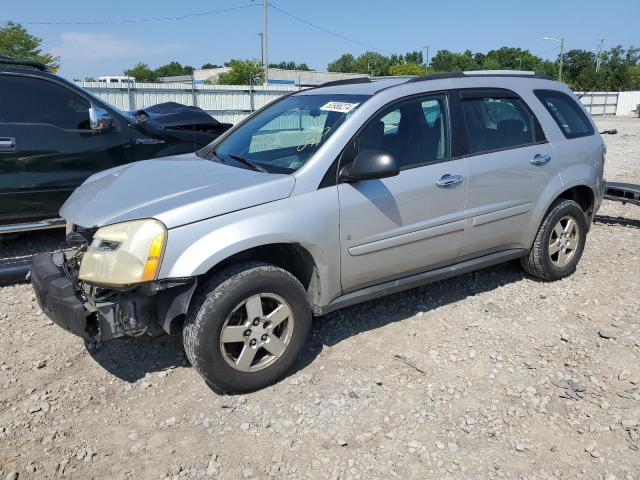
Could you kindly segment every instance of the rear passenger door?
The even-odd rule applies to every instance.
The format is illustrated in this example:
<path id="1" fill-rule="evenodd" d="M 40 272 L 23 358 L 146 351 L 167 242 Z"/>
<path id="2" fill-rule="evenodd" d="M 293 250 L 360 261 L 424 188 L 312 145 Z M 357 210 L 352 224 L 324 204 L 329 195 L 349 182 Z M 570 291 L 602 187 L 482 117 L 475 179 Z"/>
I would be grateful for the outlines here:
<path id="1" fill-rule="evenodd" d="M 452 159 L 448 101 L 447 94 L 426 94 L 393 103 L 374 116 L 346 149 L 341 158 L 340 168 L 345 168 L 362 149 L 381 150 L 392 155 L 398 163 L 401 171 L 396 177 L 339 184 L 341 256 L 341 270 L 342 288 L 345 293 L 370 285 L 394 279 L 452 263 L 458 254 L 464 225 L 465 175 L 465 159 Z"/>
<path id="2" fill-rule="evenodd" d="M 559 171 L 553 148 L 547 141 L 537 119 L 524 101 L 514 92 L 504 89 L 466 89 L 458 91 L 459 106 L 466 126 L 468 149 L 467 163 L 468 175 L 466 209 L 466 226 L 458 260 L 463 260 L 505 249 L 530 248 L 527 232 L 531 214 L 537 201 L 548 182 Z"/>

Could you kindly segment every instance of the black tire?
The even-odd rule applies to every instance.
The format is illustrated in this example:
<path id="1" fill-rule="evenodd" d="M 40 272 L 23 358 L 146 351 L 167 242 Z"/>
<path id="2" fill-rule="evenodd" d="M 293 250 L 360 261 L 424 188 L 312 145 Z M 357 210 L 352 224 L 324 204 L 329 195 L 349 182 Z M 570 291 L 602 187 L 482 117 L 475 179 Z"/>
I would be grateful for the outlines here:
<path id="1" fill-rule="evenodd" d="M 287 271 L 267 263 L 257 262 L 244 262 L 230 267 L 216 274 L 199 289 L 192 300 L 183 329 L 183 341 L 186 354 L 191 364 L 212 388 L 221 393 L 237 393 L 254 391 L 275 383 L 283 377 L 296 361 L 304 346 L 311 330 L 312 314 L 305 290 L 298 280 Z M 238 305 L 251 296 L 264 293 L 274 294 L 285 300 L 293 314 L 292 331 L 287 347 L 275 361 L 264 368 L 254 372 L 244 372 L 231 367 L 224 358 L 220 344 L 221 332 L 227 318 Z"/>
<path id="2" fill-rule="evenodd" d="M 583 252 L 588 228 L 585 213 L 575 201 L 559 198 L 551 205 L 539 228 L 529 255 L 521 259 L 521 265 L 527 273 L 544 281 L 555 281 L 566 277 L 574 273 Z M 554 229 L 558 222 L 566 216 L 573 218 L 578 226 L 578 244 L 573 255 L 566 265 L 559 267 L 554 264 L 549 253 L 549 243 Z"/>

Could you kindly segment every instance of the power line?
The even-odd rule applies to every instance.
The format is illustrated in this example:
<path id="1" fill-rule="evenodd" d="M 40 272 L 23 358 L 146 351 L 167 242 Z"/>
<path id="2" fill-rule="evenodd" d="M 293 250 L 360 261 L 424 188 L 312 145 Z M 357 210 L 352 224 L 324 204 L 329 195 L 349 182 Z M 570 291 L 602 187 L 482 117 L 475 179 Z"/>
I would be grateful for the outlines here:
<path id="1" fill-rule="evenodd" d="M 342 39 L 369 49 L 377 51 L 381 53 L 390 54 L 391 52 L 383 50 L 348 37 L 344 35 L 334 32 L 318 25 L 312 23 L 278 7 L 269 0 L 268 5 L 272 8 L 300 22 L 319 30 Z"/>
<path id="2" fill-rule="evenodd" d="M 548 53 L 552 51 L 558 50 L 560 48 L 558 45 L 557 47 L 553 47 L 549 49 L 539 52 L 533 54 L 531 55 L 537 56 L 544 55 L 542 54 Z"/>
<path id="3" fill-rule="evenodd" d="M 199 12 L 175 16 L 160 17 L 140 19 L 107 20 L 91 21 L 66 21 L 62 22 L 48 21 L 16 21 L 16 23 L 27 25 L 89 25 L 112 24 L 118 24 L 139 23 L 163 21 L 178 21 L 193 17 L 205 16 L 245 9 L 257 6 L 256 4 L 248 4 L 245 5 L 222 9 Z"/>

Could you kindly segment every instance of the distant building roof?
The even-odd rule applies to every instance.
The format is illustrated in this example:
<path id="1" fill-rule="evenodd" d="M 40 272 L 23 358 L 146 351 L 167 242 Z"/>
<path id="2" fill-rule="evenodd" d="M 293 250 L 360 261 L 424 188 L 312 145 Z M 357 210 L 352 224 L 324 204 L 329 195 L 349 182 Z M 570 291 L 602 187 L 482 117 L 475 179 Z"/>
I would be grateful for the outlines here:
<path id="1" fill-rule="evenodd" d="M 369 77 L 365 74 L 325 72 L 316 71 L 289 70 L 273 68 L 269 68 L 269 84 L 291 84 L 307 86 L 315 86 L 330 81 L 340 80 L 354 78 Z M 220 68 L 194 70 L 193 76 L 196 81 L 204 81 L 208 80 L 212 83 L 217 83 L 217 79 L 220 73 L 230 71 L 229 67 L 218 67 Z M 181 78 L 179 77 L 164 77 L 167 78 Z M 173 82 L 183 80 L 169 80 Z M 162 81 L 170 81 L 168 80 L 162 79 Z M 190 76 L 188 81 L 191 81 Z"/>

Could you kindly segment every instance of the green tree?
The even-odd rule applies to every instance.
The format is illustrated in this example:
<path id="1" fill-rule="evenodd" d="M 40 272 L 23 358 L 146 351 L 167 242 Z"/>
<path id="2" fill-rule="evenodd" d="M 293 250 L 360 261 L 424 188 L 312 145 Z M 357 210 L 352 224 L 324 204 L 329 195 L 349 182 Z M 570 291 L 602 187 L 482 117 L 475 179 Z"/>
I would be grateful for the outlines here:
<path id="1" fill-rule="evenodd" d="M 225 65 L 231 69 L 227 72 L 223 72 L 218 75 L 218 83 L 228 85 L 254 85 L 261 84 L 264 80 L 264 74 L 262 66 L 260 62 L 256 60 L 245 60 L 233 59 L 228 62 Z"/>
<path id="2" fill-rule="evenodd" d="M 461 53 L 453 52 L 446 50 L 439 50 L 433 57 L 431 60 L 430 65 L 433 70 L 437 72 L 443 72 L 462 71 L 478 69 L 479 67 L 475 60 L 474 56 L 470 50 L 467 50 Z"/>
<path id="3" fill-rule="evenodd" d="M 138 63 L 133 67 L 124 71 L 124 75 L 134 77 L 137 82 L 155 82 L 159 79 L 155 71 L 149 68 L 148 64 L 142 63 Z"/>
<path id="4" fill-rule="evenodd" d="M 355 61 L 354 69 L 355 73 L 367 74 L 373 76 L 384 76 L 389 75 L 389 69 L 391 65 L 390 58 L 377 52 L 368 51 L 358 57 Z"/>
<path id="5" fill-rule="evenodd" d="M 343 54 L 340 58 L 328 64 L 327 70 L 330 72 L 345 73 L 355 73 L 355 57 L 351 54 Z"/>
<path id="6" fill-rule="evenodd" d="M 202 65 L 201 69 L 209 69 L 220 68 L 220 65 L 210 63 L 206 63 Z"/>
<path id="7" fill-rule="evenodd" d="M 389 74 L 394 76 L 405 75 L 425 75 L 425 68 L 422 66 L 412 62 L 402 64 L 394 65 L 389 68 Z"/>
<path id="8" fill-rule="evenodd" d="M 526 70 L 539 70 L 542 64 L 542 60 L 527 50 L 509 47 L 503 47 L 499 49 L 489 51 L 486 55 L 478 54 L 474 56 L 475 63 L 483 69 L 506 69 L 515 70 L 519 69 Z"/>
<path id="9" fill-rule="evenodd" d="M 565 52 L 563 59 L 563 81 L 571 85 L 574 89 L 583 91 L 594 90 L 601 81 L 595 71 L 596 65 L 596 57 L 593 52 L 576 49 Z"/>
<path id="10" fill-rule="evenodd" d="M 420 51 L 411 51 L 413 52 L 409 52 L 404 55 L 404 60 L 407 64 L 412 63 L 419 65 L 422 65 L 424 62 L 423 53 Z"/>
<path id="11" fill-rule="evenodd" d="M 297 64 L 296 62 L 292 61 L 281 61 L 283 62 L 269 64 L 269 68 L 274 68 L 288 70 L 309 71 L 311 70 L 306 63 Z"/>
<path id="12" fill-rule="evenodd" d="M 185 75 L 189 75 L 193 72 L 194 68 L 188 65 L 182 66 L 180 62 L 176 61 L 173 61 L 167 64 L 162 65 L 155 69 L 155 73 L 157 77 L 165 77 Z"/>
<path id="13" fill-rule="evenodd" d="M 21 25 L 9 20 L 4 27 L 0 27 L 0 55 L 9 57 L 14 59 L 35 61 L 46 65 L 49 70 L 55 72 L 59 69 L 60 63 L 60 58 L 47 53 L 43 53 L 40 47 L 42 40 L 39 38 L 29 34 L 27 30 Z"/>

